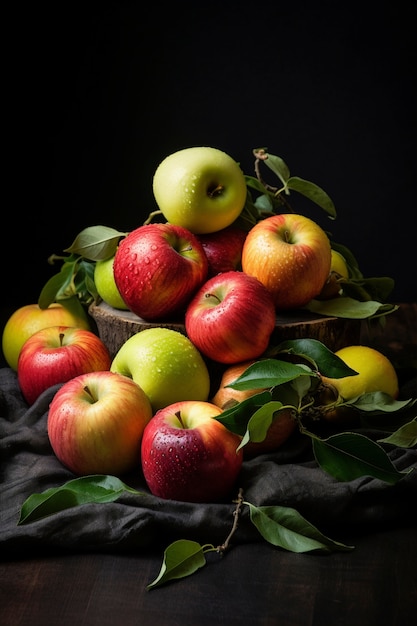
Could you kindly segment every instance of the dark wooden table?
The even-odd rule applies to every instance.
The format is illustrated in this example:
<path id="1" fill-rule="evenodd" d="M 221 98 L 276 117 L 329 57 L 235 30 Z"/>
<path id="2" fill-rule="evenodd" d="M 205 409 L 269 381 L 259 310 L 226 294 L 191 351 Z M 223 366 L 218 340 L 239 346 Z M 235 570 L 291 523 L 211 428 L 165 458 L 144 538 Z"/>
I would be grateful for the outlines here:
<path id="1" fill-rule="evenodd" d="M 126 555 L 94 554 L 45 555 L 33 558 L 0 562 L 0 625 L 5 626 L 66 626 L 171 625 L 192 626 L 212 623 L 296 626 L 414 626 L 417 621 L 417 528 L 405 519 L 404 524 L 395 528 L 379 528 L 372 532 L 354 535 L 347 528 L 338 540 L 355 545 L 355 551 L 324 556 L 288 553 L 261 542 L 236 546 L 222 558 L 215 555 L 204 568 L 192 576 L 152 591 L 146 591 L 145 586 L 158 575 L 162 560 L 162 553 Z M 417 358 L 417 304 L 400 305 L 400 310 L 388 317 L 384 331 L 366 337 L 367 342 L 381 348 L 396 361 L 408 357 Z"/>

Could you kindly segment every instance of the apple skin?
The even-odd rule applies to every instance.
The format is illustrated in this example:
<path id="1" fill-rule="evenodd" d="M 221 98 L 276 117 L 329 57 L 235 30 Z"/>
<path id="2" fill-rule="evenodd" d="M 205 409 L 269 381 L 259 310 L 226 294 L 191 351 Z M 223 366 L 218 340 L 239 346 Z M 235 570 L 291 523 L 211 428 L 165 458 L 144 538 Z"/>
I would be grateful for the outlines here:
<path id="1" fill-rule="evenodd" d="M 258 279 L 239 271 L 232 271 L 219 274 L 207 280 L 196 293 L 187 308 L 185 316 L 185 327 L 187 335 L 202 354 L 214 361 L 225 364 L 237 363 L 259 357 L 266 349 L 276 323 L 276 313 L 271 295 Z"/>
<path id="2" fill-rule="evenodd" d="M 113 269 L 115 282 L 124 301 L 132 312 L 147 321 L 158 321 L 170 318 L 180 313 L 185 307 L 193 294 L 206 278 L 208 270 L 208 262 L 202 246 L 193 233 L 182 227 L 167 223 L 156 223 L 141 226 L 129 233 L 120 243 L 114 256 Z"/>
<path id="3" fill-rule="evenodd" d="M 91 331 L 79 328 L 60 326 L 52 326 L 40 330 L 29 337 L 22 347 L 18 362 L 17 375 L 20 388 L 27 403 L 31 406 L 42 392 L 56 384 L 65 382 L 83 373 L 110 369 L 111 359 L 108 349 L 101 339 Z"/>
<path id="4" fill-rule="evenodd" d="M 110 369 L 133 379 L 143 389 L 150 399 L 154 411 L 179 400 L 192 400 L 207 401 L 210 390 L 210 375 L 206 364 L 201 354 L 188 337 L 177 331 L 162 327 L 153 327 L 139 332 L 127 339 L 119 349 L 112 362 Z"/>
<path id="5" fill-rule="evenodd" d="M 52 303 L 47 309 L 41 309 L 37 303 L 32 303 L 23 306 L 14 311 L 7 321 L 2 334 L 2 348 L 5 359 L 8 364 L 13 370 L 17 371 L 18 358 L 22 347 L 26 340 L 33 334 L 43 328 L 56 325 L 77 327 L 90 330 L 91 328 L 87 315 L 83 311 L 79 314 L 75 314 L 59 303 Z"/>
<path id="6" fill-rule="evenodd" d="M 243 448 L 243 452 L 244 458 L 251 458 L 260 454 L 272 452 L 278 449 L 289 437 L 296 429 L 297 423 L 290 410 L 286 409 L 277 413 L 267 432 L 265 439 L 259 442 L 249 442 Z M 223 373 L 217 390 L 211 400 L 212 403 L 217 405 L 223 410 L 230 408 L 236 404 L 264 390 L 262 389 L 237 390 L 227 386 L 238 378 L 249 366 L 255 362 L 254 360 L 232 365 L 226 368 Z"/>
<path id="7" fill-rule="evenodd" d="M 223 424 L 213 418 L 223 412 L 220 408 L 208 402 L 184 401 L 172 404 L 158 411 L 146 426 L 143 434 L 141 450 L 142 468 L 145 479 L 152 494 L 162 498 L 190 502 L 211 502 L 221 500 L 229 495 L 236 481 L 242 465 L 243 454 L 241 450 L 237 451 L 241 438 L 227 429 Z"/>
<path id="8" fill-rule="evenodd" d="M 241 258 L 243 246 L 247 232 L 239 227 L 233 225 L 216 232 L 198 235 L 197 236 L 205 251 L 208 261 L 208 272 L 207 279 L 221 272 L 223 272 L 241 269 Z"/>
<path id="9" fill-rule="evenodd" d="M 259 221 L 248 233 L 242 251 L 242 268 L 244 272 L 259 279 L 271 293 L 277 310 L 296 309 L 302 307 L 319 294 L 328 278 L 331 265 L 331 245 L 325 231 L 311 219 L 297 214 L 278 214 Z"/>
<path id="10" fill-rule="evenodd" d="M 100 474 L 109 474 L 120 475 L 136 467 L 140 467 L 140 450 L 143 430 L 152 417 L 152 409 L 148 398 L 142 389 L 132 380 L 119 374 L 108 371 L 98 371 L 82 374 L 68 381 L 57 391 L 50 405 L 47 422 L 48 436 L 55 455 L 61 463 L 77 475 Z"/>
<path id="11" fill-rule="evenodd" d="M 197 234 L 215 232 L 227 227 L 237 219 L 245 205 L 247 193 L 246 181 L 243 173 L 237 162 L 230 156 L 219 149 L 203 146 L 182 149 L 166 157 L 158 166 L 153 177 L 153 192 L 157 205 L 168 222 L 180 225 Z"/>

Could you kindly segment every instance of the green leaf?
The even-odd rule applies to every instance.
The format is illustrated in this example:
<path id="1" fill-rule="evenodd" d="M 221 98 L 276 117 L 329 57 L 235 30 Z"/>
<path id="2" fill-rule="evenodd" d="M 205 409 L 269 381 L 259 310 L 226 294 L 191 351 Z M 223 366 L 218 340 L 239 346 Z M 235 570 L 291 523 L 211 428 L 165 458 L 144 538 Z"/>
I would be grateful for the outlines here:
<path id="1" fill-rule="evenodd" d="M 268 506 L 256 507 L 248 502 L 244 502 L 249 506 L 251 520 L 265 540 L 273 545 L 295 553 L 300 553 L 316 551 L 322 552 L 349 551 L 353 549 L 353 546 L 348 546 L 332 540 L 324 535 L 314 526 L 299 514 L 295 509 L 291 508 L 276 506 Z"/>
<path id="2" fill-rule="evenodd" d="M 270 388 L 292 380 L 300 376 L 312 376 L 312 371 L 302 365 L 298 365 L 275 359 L 262 359 L 251 365 L 234 381 L 227 386 L 237 390 L 245 390 Z"/>
<path id="3" fill-rule="evenodd" d="M 405 400 L 396 400 L 390 395 L 380 391 L 376 391 L 363 394 L 349 401 L 349 404 L 362 411 L 369 412 L 395 412 L 403 409 L 408 406 L 413 402 L 411 399 Z"/>
<path id="4" fill-rule="evenodd" d="M 417 417 L 411 421 L 403 425 L 397 430 L 389 436 L 378 440 L 378 442 L 383 443 L 391 444 L 403 448 L 411 448 L 417 445 Z"/>
<path id="5" fill-rule="evenodd" d="M 343 293 L 346 296 L 362 301 L 366 301 L 371 300 L 385 303 L 388 297 L 392 291 L 395 285 L 394 279 L 387 277 L 377 277 L 365 278 L 361 277 L 356 279 L 344 280 L 342 281 Z"/>
<path id="6" fill-rule="evenodd" d="M 334 317 L 350 319 L 365 319 L 377 315 L 384 306 L 381 302 L 373 301 L 359 301 L 349 297 L 342 296 L 333 299 L 320 301 L 314 299 L 309 302 L 304 308 L 314 313 L 330 317 Z M 387 310 L 385 307 L 385 313 L 397 310 L 398 306 L 390 305 Z"/>
<path id="7" fill-rule="evenodd" d="M 127 233 L 118 231 L 109 227 L 100 225 L 84 228 L 77 236 L 69 248 L 63 251 L 79 255 L 87 259 L 94 261 L 104 260 L 113 256 L 117 249 L 121 237 L 125 237 Z"/>
<path id="8" fill-rule="evenodd" d="M 275 173 L 285 186 L 290 176 L 290 171 L 287 165 L 281 157 L 274 155 L 268 154 L 267 158 L 263 162 L 271 171 Z"/>
<path id="9" fill-rule="evenodd" d="M 50 489 L 38 494 L 33 494 L 22 504 L 18 525 L 30 523 L 64 510 L 87 503 L 102 503 L 115 501 L 124 491 L 141 495 L 145 495 L 129 487 L 116 477 L 109 475 L 92 475 L 71 480 L 59 487 Z"/>
<path id="10" fill-rule="evenodd" d="M 313 436 L 313 451 L 317 462 L 321 468 L 338 480 L 343 481 L 350 481 L 363 476 L 370 476 L 394 485 L 412 470 L 405 472 L 398 472 L 388 456 L 380 445 L 361 434 L 345 432 L 322 440 Z"/>
<path id="11" fill-rule="evenodd" d="M 238 450 L 249 442 L 259 442 L 264 440 L 268 430 L 274 419 L 279 419 L 279 416 L 274 418 L 275 414 L 283 407 L 282 403 L 278 401 L 272 401 L 265 404 L 253 413 L 248 422 L 246 431 L 240 444 L 237 449 Z"/>
<path id="12" fill-rule="evenodd" d="M 246 432 L 248 422 L 257 409 L 263 406 L 271 400 L 271 391 L 263 391 L 252 396 L 236 404 L 230 408 L 226 409 L 220 414 L 213 419 L 215 419 L 223 424 L 229 430 L 239 435 L 244 436 Z"/>
<path id="13" fill-rule="evenodd" d="M 292 177 L 287 180 L 287 187 L 300 193 L 322 208 L 331 218 L 335 219 L 337 215 L 334 203 L 326 192 L 316 184 L 298 177 Z"/>
<path id="14" fill-rule="evenodd" d="M 171 580 L 183 578 L 191 575 L 206 565 L 206 560 L 204 554 L 204 548 L 198 542 L 187 540 L 177 540 L 165 549 L 164 554 L 164 558 L 162 566 L 157 578 L 146 587 L 147 590 L 160 586 Z"/>
<path id="15" fill-rule="evenodd" d="M 64 263 L 61 268 L 60 272 L 52 276 L 43 287 L 38 298 L 38 304 L 41 309 L 46 309 L 59 298 L 59 295 L 69 289 L 71 285 L 74 271 L 74 263 Z"/>
<path id="16" fill-rule="evenodd" d="M 315 339 L 306 338 L 304 339 L 287 340 L 280 343 L 275 349 L 276 354 L 284 352 L 297 355 L 312 362 L 316 370 L 325 376 L 332 378 L 341 378 L 359 374 L 357 372 L 346 365 L 343 360 L 335 354 L 321 342 Z"/>

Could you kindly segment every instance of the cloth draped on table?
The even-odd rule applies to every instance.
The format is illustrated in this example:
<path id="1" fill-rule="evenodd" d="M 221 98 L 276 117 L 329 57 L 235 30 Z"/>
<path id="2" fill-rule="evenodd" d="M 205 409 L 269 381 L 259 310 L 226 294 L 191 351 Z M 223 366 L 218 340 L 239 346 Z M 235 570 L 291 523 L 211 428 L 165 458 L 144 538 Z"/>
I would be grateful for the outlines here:
<path id="1" fill-rule="evenodd" d="M 165 500 L 150 495 L 140 469 L 120 478 L 129 486 L 146 493 L 139 495 L 126 492 L 114 503 L 86 504 L 65 510 L 28 524 L 18 525 L 21 506 L 29 496 L 63 484 L 76 477 L 60 463 L 53 453 L 47 434 L 47 417 L 49 404 L 60 384 L 45 391 L 32 406 L 28 407 L 21 395 L 15 371 L 4 367 L 0 372 L 0 556 L 9 557 L 51 550 L 122 552 L 164 546 L 176 539 L 191 539 L 201 543 L 222 544 L 231 530 L 237 488 L 242 488 L 245 500 L 255 505 L 277 505 L 294 508 L 321 531 L 337 541 L 343 528 L 355 532 L 371 532 L 377 528 L 412 523 L 416 519 L 417 471 L 412 471 L 394 486 L 366 476 L 347 482 L 339 482 L 322 470 L 315 462 L 310 439 L 297 432 L 277 452 L 257 456 L 244 462 L 235 493 L 230 494 L 230 501 L 199 504 Z M 234 544 L 263 540 L 250 520 L 248 507 L 243 506 L 237 531 L 233 538 Z M 417 469 L 417 449 L 391 448 L 388 453 L 397 470 Z M 387 433 L 358 430 L 376 440 Z"/>

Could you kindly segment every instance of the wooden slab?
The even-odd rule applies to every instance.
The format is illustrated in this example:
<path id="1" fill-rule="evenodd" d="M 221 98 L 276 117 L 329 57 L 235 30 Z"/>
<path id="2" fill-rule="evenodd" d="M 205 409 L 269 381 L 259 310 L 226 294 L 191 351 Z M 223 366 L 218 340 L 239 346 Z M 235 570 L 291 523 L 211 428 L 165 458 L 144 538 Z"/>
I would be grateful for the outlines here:
<path id="1" fill-rule="evenodd" d="M 360 342 L 361 326 L 361 320 L 348 320 L 339 318 L 318 316 L 306 311 L 295 311 L 277 316 L 276 327 L 271 336 L 271 344 L 273 345 L 288 339 L 311 338 L 319 340 L 331 350 L 335 351 L 347 345 L 352 345 Z M 89 312 L 97 326 L 98 334 L 108 348 L 113 358 L 123 343 L 130 337 L 138 332 L 149 328 L 162 327 L 173 329 L 186 335 L 185 326 L 180 322 L 149 322 L 139 317 L 130 311 L 116 310 L 103 302 L 98 305 L 90 305 Z"/>

